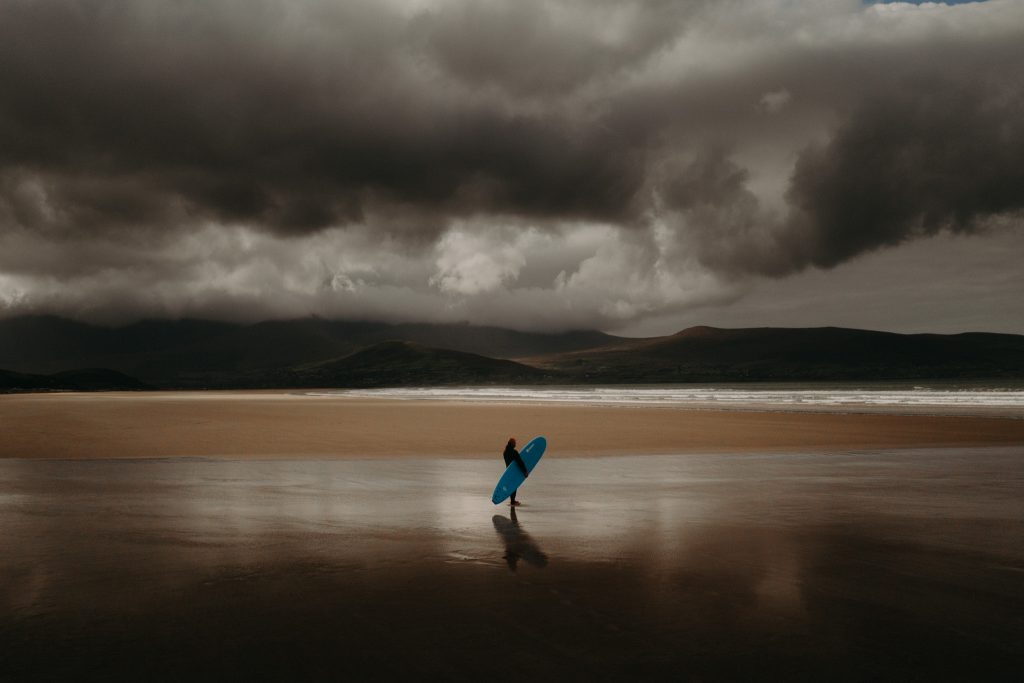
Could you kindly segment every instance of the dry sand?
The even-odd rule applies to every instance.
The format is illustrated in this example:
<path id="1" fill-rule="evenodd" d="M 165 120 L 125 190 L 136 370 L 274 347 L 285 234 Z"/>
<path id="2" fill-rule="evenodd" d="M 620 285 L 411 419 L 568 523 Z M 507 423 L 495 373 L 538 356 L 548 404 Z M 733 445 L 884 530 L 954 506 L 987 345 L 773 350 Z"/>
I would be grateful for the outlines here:
<path id="1" fill-rule="evenodd" d="M 0 458 L 128 458 L 194 456 L 215 457 L 331 457 L 422 456 L 484 457 L 498 454 L 510 434 L 523 439 L 544 433 L 559 456 L 762 451 L 801 451 L 952 446 L 1015 445 L 1024 444 L 1024 420 L 987 417 L 689 410 L 676 408 L 566 405 L 511 405 L 305 396 L 286 392 L 155 392 L 133 393 L 0 395 Z"/>

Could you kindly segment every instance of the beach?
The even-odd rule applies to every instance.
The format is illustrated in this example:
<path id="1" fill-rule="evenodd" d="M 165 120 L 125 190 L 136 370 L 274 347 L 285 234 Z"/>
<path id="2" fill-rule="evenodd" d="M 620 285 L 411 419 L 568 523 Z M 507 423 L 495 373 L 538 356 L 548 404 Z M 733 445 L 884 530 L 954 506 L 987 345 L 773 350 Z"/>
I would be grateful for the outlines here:
<path id="1" fill-rule="evenodd" d="M 509 435 L 524 441 L 536 434 L 545 434 L 556 457 L 723 452 L 828 451 L 851 449 L 1024 444 L 1024 419 L 983 415 L 926 415 L 898 412 L 779 411 L 766 405 L 745 410 L 684 409 L 676 407 L 407 400 L 314 395 L 307 392 L 161 392 L 17 394 L 0 396 L 0 458 L 56 458 L 61 459 L 179 457 L 331 458 L 374 457 L 497 457 Z"/>
<path id="2" fill-rule="evenodd" d="M 303 680 L 444 678 L 450 680 L 908 680 L 1015 680 L 1024 666 L 1024 419 L 826 412 L 680 410 L 676 408 L 413 401 L 255 393 L 163 393 L 0 396 L 0 680 L 217 680 L 247 678 Z M 488 497 L 501 470 L 500 449 L 510 432 L 524 439 L 545 432 L 552 447 L 519 492 L 522 507 L 493 506 Z"/>

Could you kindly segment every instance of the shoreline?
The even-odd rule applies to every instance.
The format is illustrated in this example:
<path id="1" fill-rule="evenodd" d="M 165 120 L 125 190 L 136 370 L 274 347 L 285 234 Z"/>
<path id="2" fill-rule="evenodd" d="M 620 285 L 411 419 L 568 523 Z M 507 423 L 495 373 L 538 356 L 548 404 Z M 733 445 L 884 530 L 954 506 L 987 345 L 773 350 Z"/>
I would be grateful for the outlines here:
<path id="1" fill-rule="evenodd" d="M 702 411 L 774 412 L 926 415 L 931 416 L 977 416 L 1024 420 L 1024 391 L 992 389 L 983 390 L 937 389 L 924 392 L 889 385 L 876 387 L 830 385 L 812 386 L 804 384 L 775 384 L 755 387 L 730 385 L 712 386 L 684 385 L 532 387 L 440 387 L 322 390 L 304 390 L 299 393 L 320 397 L 469 402 L 508 405 L 571 405 L 663 408 Z"/>
<path id="2" fill-rule="evenodd" d="M 1024 411 L 1014 406 L 957 406 L 935 405 L 865 404 L 788 404 L 704 402 L 670 403 L 645 402 L 583 401 L 531 399 L 513 400 L 484 398 L 467 400 L 447 398 L 375 397 L 352 397 L 315 394 L 311 397 L 333 398 L 343 400 L 390 401 L 399 402 L 424 402 L 454 405 L 492 405 L 508 407 L 524 406 L 537 407 L 571 406 L 601 408 L 671 410 L 688 412 L 739 413 L 862 415 L 894 415 L 898 416 L 984 418 L 1012 420 L 1024 420 Z"/>
<path id="3" fill-rule="evenodd" d="M 728 407 L 715 409 L 689 406 L 545 403 L 500 403 L 464 401 L 312 396 L 295 390 L 143 392 L 18 394 L 0 395 L 0 458 L 53 459 L 131 459 L 180 457 L 273 459 L 306 458 L 498 457 L 506 439 L 514 434 L 521 442 L 538 433 L 547 435 L 558 457 L 717 453 L 801 452 L 942 447 L 1012 446 L 1024 444 L 1024 421 L 1018 417 L 908 414 L 901 412 L 847 412 Z"/>

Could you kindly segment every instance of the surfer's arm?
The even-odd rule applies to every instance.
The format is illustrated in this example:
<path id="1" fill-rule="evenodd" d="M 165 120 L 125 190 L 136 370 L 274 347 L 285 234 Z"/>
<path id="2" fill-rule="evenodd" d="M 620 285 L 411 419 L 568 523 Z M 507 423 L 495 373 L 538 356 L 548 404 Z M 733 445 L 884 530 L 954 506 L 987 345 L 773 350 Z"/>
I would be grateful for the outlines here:
<path id="1" fill-rule="evenodd" d="M 521 471 L 525 477 L 529 477 L 529 472 L 525 464 L 522 460 L 518 452 L 514 450 L 513 455 L 514 460 Z"/>

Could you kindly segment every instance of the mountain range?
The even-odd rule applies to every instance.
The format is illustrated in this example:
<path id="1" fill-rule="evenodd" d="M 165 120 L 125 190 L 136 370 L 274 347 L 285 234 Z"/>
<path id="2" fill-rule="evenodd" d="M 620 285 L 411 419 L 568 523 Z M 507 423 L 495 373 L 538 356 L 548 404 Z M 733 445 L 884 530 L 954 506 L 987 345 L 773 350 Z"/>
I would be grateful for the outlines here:
<path id="1" fill-rule="evenodd" d="M 543 334 L 461 324 L 396 324 L 326 320 L 311 318 L 243 324 L 197 320 L 151 320 L 120 327 L 99 326 L 51 316 L 28 316 L 0 320 L 0 390 L 34 384 L 40 389 L 97 388 L 213 388 L 403 386 L 416 385 L 783 381 L 1024 379 L 1024 336 L 983 333 L 909 335 L 839 328 L 768 328 L 728 329 L 693 327 L 669 336 L 633 339 L 589 331 Z"/>
<path id="2" fill-rule="evenodd" d="M 89 368 L 78 370 L 72 370 L 46 375 L 14 372 L 0 369 L 0 392 L 25 391 L 127 391 L 153 389 L 136 379 L 112 370 L 99 368 Z"/>

